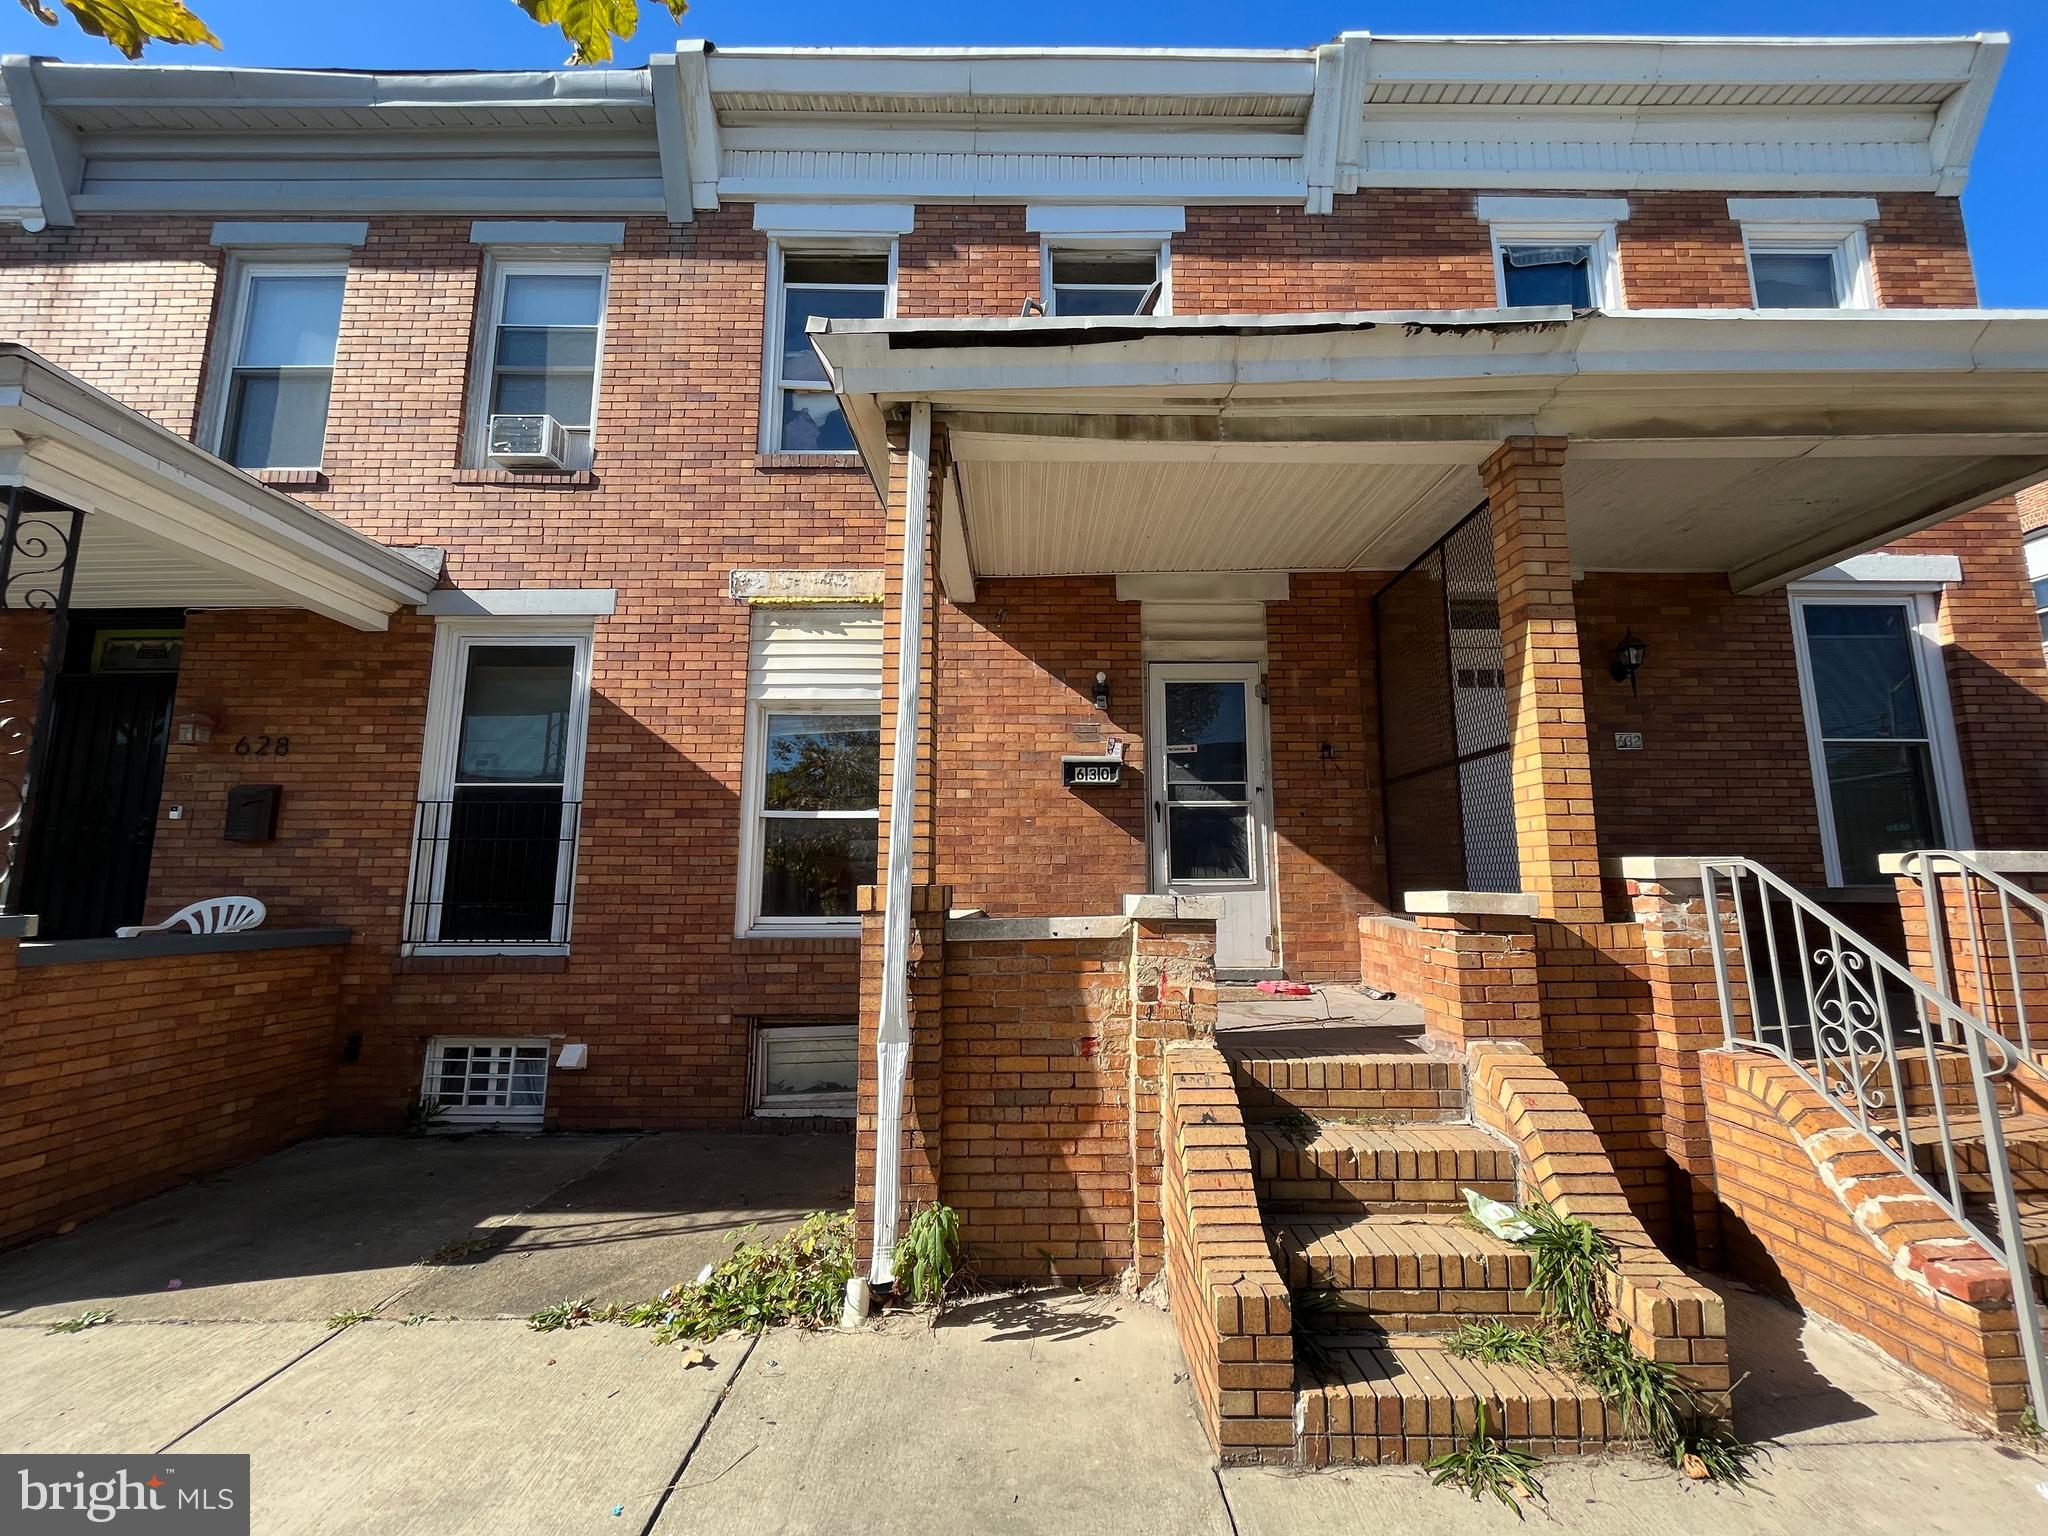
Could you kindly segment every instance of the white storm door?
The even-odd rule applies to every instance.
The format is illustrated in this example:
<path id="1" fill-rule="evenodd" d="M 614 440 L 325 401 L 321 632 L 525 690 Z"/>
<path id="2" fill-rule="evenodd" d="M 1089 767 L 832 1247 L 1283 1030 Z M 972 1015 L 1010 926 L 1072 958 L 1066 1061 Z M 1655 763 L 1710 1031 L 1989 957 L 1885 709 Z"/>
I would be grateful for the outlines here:
<path id="1" fill-rule="evenodd" d="M 1150 667 L 1147 734 L 1154 891 L 1163 893 L 1222 897 L 1216 966 L 1220 972 L 1271 971 L 1279 966 L 1272 896 L 1271 820 L 1266 710 L 1259 691 L 1260 669 L 1257 664 L 1156 663 Z"/>

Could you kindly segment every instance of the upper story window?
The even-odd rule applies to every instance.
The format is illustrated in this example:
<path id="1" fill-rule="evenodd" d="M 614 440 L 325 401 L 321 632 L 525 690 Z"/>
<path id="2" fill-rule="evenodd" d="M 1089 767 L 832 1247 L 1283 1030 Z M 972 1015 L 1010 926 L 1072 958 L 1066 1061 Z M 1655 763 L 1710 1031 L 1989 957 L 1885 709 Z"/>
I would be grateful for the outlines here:
<path id="1" fill-rule="evenodd" d="M 1044 297 L 1047 313 L 1062 316 L 1115 316 L 1166 312 L 1167 247 L 1163 244 L 1134 248 L 1097 247 L 1048 244 L 1044 254 Z"/>
<path id="2" fill-rule="evenodd" d="M 851 453 L 855 442 L 805 327 L 812 318 L 882 318 L 893 312 L 894 242 L 880 248 L 788 248 L 779 242 L 771 244 L 771 284 L 764 448 L 774 453 Z"/>
<path id="3" fill-rule="evenodd" d="M 1495 262 L 1497 303 L 1505 307 L 1564 306 L 1579 309 L 1617 310 L 1624 307 L 1616 228 L 1629 214 L 1625 198 L 1485 197 L 1476 199 L 1476 214 L 1489 225 Z"/>
<path id="4" fill-rule="evenodd" d="M 1755 309 L 1834 309 L 1875 307 L 1866 224 L 1878 216 L 1873 199 L 1730 198 L 1729 212 L 1742 226 Z"/>
<path id="5" fill-rule="evenodd" d="M 488 265 L 487 309 L 482 329 L 469 463 L 477 466 L 499 458 L 500 434 L 492 432 L 492 417 L 550 417 L 562 428 L 562 468 L 575 470 L 591 466 L 608 276 L 608 262 L 588 259 L 494 258 Z"/>
<path id="6" fill-rule="evenodd" d="M 237 264 L 229 310 L 224 379 L 216 393 L 215 449 L 226 461 L 246 469 L 317 469 L 321 466 L 346 276 L 346 263 L 306 262 L 250 262 Z"/>
<path id="7" fill-rule="evenodd" d="M 2031 535 L 2024 544 L 2034 606 L 2042 636 L 2044 647 L 2048 647 L 2048 530 Z"/>

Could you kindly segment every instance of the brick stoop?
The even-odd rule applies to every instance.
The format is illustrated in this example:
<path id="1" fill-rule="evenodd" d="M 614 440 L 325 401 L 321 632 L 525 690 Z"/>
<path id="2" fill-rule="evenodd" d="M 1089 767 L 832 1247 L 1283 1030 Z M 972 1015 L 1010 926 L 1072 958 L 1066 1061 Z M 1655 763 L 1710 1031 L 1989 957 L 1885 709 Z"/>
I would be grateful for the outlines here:
<path id="1" fill-rule="evenodd" d="M 1258 1209 L 1279 1277 L 1289 1289 L 1296 1323 L 1294 1455 L 1302 1465 L 1419 1462 L 1448 1450 L 1471 1431 L 1482 1403 L 1492 1432 L 1541 1455 L 1598 1450 L 1613 1436 L 1598 1394 L 1565 1373 L 1461 1360 L 1445 1351 L 1442 1333 L 1467 1320 L 1534 1317 L 1529 1253 L 1476 1228 L 1464 1217 L 1463 1187 L 1509 1201 L 1590 1155 L 1560 1127 L 1553 1145 L 1531 1144 L 1508 1127 L 1473 1124 L 1467 1068 L 1461 1061 L 1420 1054 L 1359 1054 L 1230 1043 L 1227 1031 L 1221 1043 L 1243 1111 Z"/>

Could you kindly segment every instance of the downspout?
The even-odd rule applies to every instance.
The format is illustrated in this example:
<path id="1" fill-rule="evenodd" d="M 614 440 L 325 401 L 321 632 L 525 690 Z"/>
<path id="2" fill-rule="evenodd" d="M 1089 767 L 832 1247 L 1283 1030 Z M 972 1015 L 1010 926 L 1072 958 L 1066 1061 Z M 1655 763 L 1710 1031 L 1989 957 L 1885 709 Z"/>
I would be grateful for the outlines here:
<path id="1" fill-rule="evenodd" d="M 877 1037 L 876 1151 L 870 1283 L 885 1284 L 893 1280 L 892 1255 L 898 1230 L 901 1178 L 901 1129 L 910 1040 L 907 999 L 922 642 L 931 440 L 931 406 L 925 401 L 911 405 L 900 604 L 896 718 L 892 766 L 883 961 Z"/>

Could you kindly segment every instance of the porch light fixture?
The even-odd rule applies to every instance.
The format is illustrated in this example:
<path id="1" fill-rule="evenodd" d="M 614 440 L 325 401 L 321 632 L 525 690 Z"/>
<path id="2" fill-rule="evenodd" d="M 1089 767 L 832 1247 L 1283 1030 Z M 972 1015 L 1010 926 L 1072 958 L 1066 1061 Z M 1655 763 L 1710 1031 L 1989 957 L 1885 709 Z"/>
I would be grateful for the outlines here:
<path id="1" fill-rule="evenodd" d="M 186 710 L 178 713 L 173 719 L 172 738 L 177 745 L 201 745 L 209 743 L 212 739 L 216 723 L 212 716 L 202 711 Z"/>
<path id="2" fill-rule="evenodd" d="M 1094 676 L 1093 703 L 1095 708 L 1105 712 L 1109 709 L 1111 697 L 1106 672 L 1098 671 Z"/>
<path id="3" fill-rule="evenodd" d="M 1630 628 L 1616 645 L 1610 665 L 1610 674 L 1615 682 L 1628 681 L 1633 695 L 1637 692 L 1636 675 L 1646 659 L 1647 644 Z"/>

